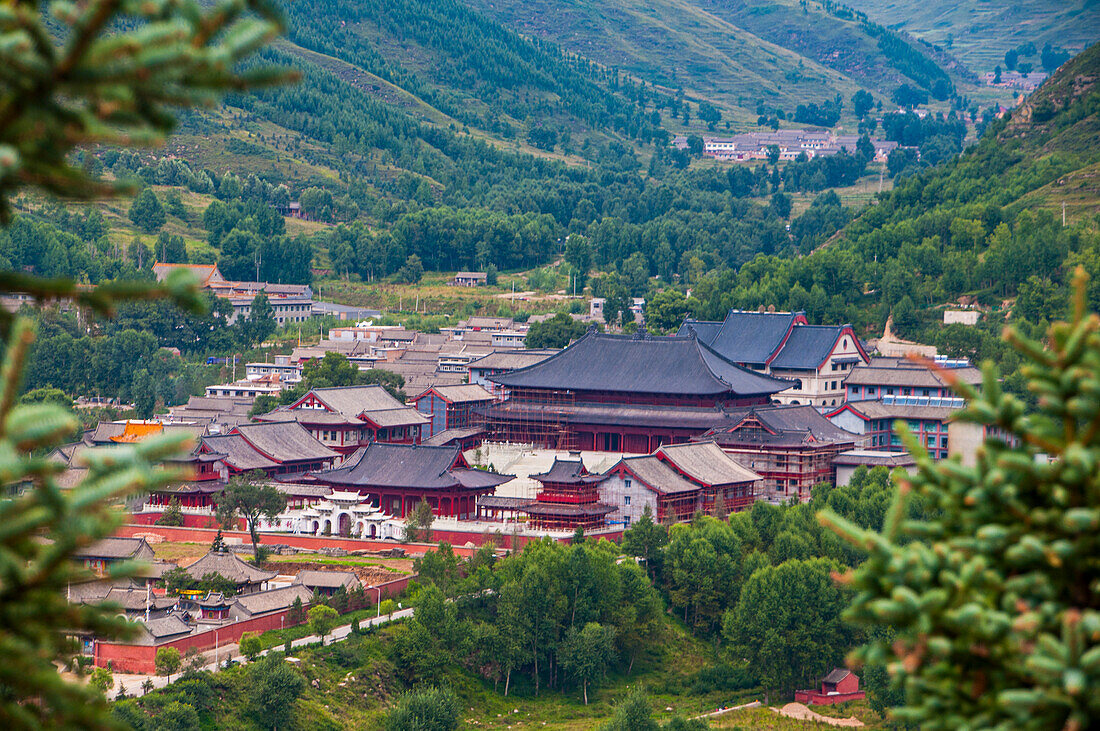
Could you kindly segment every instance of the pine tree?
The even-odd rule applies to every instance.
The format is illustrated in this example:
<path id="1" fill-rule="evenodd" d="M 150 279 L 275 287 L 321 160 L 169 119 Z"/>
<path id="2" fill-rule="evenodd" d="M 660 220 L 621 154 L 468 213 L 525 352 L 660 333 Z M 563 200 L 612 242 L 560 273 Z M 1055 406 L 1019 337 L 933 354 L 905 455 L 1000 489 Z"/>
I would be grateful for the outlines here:
<path id="1" fill-rule="evenodd" d="M 1100 324 L 1100 317 L 1086 313 L 1086 275 L 1078 268 L 1073 321 L 1051 326 L 1045 346 L 1010 329 L 1005 337 L 1026 362 L 1022 371 L 1040 402 L 1038 413 L 1028 413 L 1022 400 L 1003 392 L 992 365 L 986 367 L 982 393 L 959 381 L 952 385 L 970 404 L 956 419 L 978 425 L 999 436 L 987 439 L 972 468 L 953 461 L 933 463 L 920 443 L 901 425 L 907 447 L 919 461 L 917 473 L 900 481 L 881 533 L 865 530 L 827 510 L 819 515 L 823 522 L 869 555 L 864 564 L 839 578 L 855 590 L 856 599 L 847 612 L 848 619 L 871 628 L 895 628 L 896 636 L 878 630 L 871 635 L 884 637 L 856 651 L 854 661 L 885 666 L 905 691 L 905 705 L 895 710 L 897 719 L 933 729 L 980 728 L 1086 728 L 1100 715 L 1100 602 L 1096 599 L 1100 578 Z M 935 510 L 926 521 L 906 520 L 907 500 L 915 493 Z M 954 382 L 949 370 L 940 375 Z"/>
<path id="2" fill-rule="evenodd" d="M 63 197 L 90 197 L 131 190 L 127 184 L 93 179 L 71 153 L 82 145 L 152 143 L 161 140 L 174 124 L 173 109 L 214 101 L 219 93 L 286 77 L 265 67 L 238 64 L 275 38 L 281 26 L 276 11 L 263 0 L 248 0 L 231 8 L 187 0 L 164 4 L 89 0 L 72 5 L 16 3 L 0 14 L 0 34 L 11 41 L 0 45 L 0 63 L 18 83 L 0 82 L 0 222 L 11 222 L 13 195 L 29 184 Z M 66 635 L 80 632 L 108 639 L 132 632 L 132 623 L 96 605 L 69 604 L 65 587 L 85 577 L 70 558 L 79 549 L 111 534 L 122 517 L 114 505 L 135 494 L 151 492 L 183 477 L 181 471 L 157 467 L 184 447 L 184 437 L 166 434 L 108 453 L 86 451 L 87 475 L 77 487 L 63 491 L 56 480 L 62 466 L 40 457 L 65 441 L 80 424 L 57 403 L 18 404 L 23 371 L 36 334 L 29 320 L 0 309 L 0 336 L 5 340 L 0 375 L 0 526 L 0 658 L 0 728 L 96 728 L 109 726 L 106 700 L 99 692 L 61 677 L 56 668 L 70 653 Z M 0 271 L 0 291 L 30 295 L 41 304 L 64 299 L 96 315 L 108 318 L 122 299 L 169 298 L 197 314 L 205 311 L 191 275 L 180 271 L 161 283 L 113 281 L 88 289 L 66 279 L 43 279 L 10 269 Z"/>
<path id="3" fill-rule="evenodd" d="M 166 215 L 159 200 L 151 188 L 144 188 L 134 200 L 129 210 L 129 217 L 133 223 L 146 233 L 155 233 L 166 223 Z"/>
<path id="4" fill-rule="evenodd" d="M 178 498 L 174 496 L 170 498 L 168 505 L 160 517 L 155 523 L 156 525 L 169 526 L 182 526 L 184 523 L 184 516 Z"/>

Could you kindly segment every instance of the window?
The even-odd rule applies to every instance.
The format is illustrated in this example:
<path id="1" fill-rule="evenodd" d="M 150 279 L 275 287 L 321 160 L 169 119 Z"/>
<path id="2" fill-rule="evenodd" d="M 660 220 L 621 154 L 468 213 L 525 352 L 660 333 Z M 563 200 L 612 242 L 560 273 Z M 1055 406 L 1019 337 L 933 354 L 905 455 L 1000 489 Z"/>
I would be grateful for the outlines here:
<path id="1" fill-rule="evenodd" d="M 624 497 L 624 505 L 629 506 L 631 503 L 631 496 L 627 495 L 625 496 Z"/>
<path id="2" fill-rule="evenodd" d="M 632 485 L 632 479 L 630 478 L 625 478 L 624 481 L 624 486 L 629 489 Z"/>

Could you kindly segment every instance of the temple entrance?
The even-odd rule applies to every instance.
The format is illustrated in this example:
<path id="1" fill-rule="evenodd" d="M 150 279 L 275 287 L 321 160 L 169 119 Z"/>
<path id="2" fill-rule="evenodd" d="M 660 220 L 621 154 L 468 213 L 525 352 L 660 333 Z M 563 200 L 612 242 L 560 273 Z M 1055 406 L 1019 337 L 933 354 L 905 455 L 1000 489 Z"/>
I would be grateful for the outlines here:
<path id="1" fill-rule="evenodd" d="M 338 531 L 339 535 L 344 536 L 350 535 L 351 525 L 351 519 L 350 515 L 346 513 L 341 513 L 338 518 Z"/>
<path id="2" fill-rule="evenodd" d="M 377 528 L 376 524 L 372 523 L 369 527 L 369 538 L 377 538 Z"/>

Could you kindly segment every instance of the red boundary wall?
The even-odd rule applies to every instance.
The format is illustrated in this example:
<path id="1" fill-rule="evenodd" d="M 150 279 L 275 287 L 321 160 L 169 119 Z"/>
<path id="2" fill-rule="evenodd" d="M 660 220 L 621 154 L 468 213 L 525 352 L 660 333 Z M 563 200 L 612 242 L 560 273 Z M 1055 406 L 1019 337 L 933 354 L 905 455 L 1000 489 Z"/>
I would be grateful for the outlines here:
<path id="1" fill-rule="evenodd" d="M 157 645 L 135 645 L 116 642 L 96 641 L 95 647 L 94 664 L 105 667 L 109 661 L 117 672 L 152 674 L 156 673 L 155 658 L 157 650 L 163 647 L 174 647 L 184 654 L 188 648 L 194 647 L 200 651 L 206 651 L 218 646 L 236 643 L 245 632 L 261 633 L 286 627 L 284 619 L 290 608 L 261 616 L 224 625 Z M 404 591 L 415 575 L 406 575 L 399 579 L 369 587 L 364 587 L 369 597 L 377 601 L 397 595 Z"/>
<path id="2" fill-rule="evenodd" d="M 823 694 L 815 690 L 806 690 L 804 691 L 796 691 L 795 696 L 795 701 L 809 705 L 832 705 L 854 700 L 862 700 L 866 697 L 864 690 L 847 693 Z"/>
<path id="3" fill-rule="evenodd" d="M 421 555 L 438 549 L 435 543 L 404 543 L 333 536 L 318 536 L 277 533 L 260 533 L 260 543 L 264 545 L 285 545 L 316 550 L 327 547 L 353 551 L 358 550 L 387 551 L 399 546 L 411 555 Z M 529 542 L 541 540 L 534 536 L 515 536 L 505 533 L 493 533 L 432 530 L 432 540 L 451 542 L 455 554 L 465 557 L 472 556 L 478 546 L 486 542 L 487 537 L 501 541 L 501 547 L 506 549 L 521 548 Z M 209 528 L 158 526 L 154 525 L 126 524 L 115 531 L 115 536 L 130 537 L 140 534 L 150 534 L 162 536 L 168 541 L 212 543 L 217 531 Z M 240 537 L 244 543 L 250 543 L 251 539 L 247 531 L 223 531 L 224 537 Z M 597 534 L 597 537 L 617 541 L 622 538 L 622 530 Z"/>

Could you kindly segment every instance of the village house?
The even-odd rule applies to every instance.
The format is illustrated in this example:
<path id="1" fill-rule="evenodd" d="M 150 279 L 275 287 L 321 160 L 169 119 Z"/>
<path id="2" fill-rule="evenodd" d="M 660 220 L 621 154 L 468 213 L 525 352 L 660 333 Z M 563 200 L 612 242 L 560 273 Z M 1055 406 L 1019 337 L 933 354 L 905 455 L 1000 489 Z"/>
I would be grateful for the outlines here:
<path id="1" fill-rule="evenodd" d="M 468 287 L 483 286 L 487 284 L 487 272 L 457 272 L 450 283 L 454 286 L 463 286 Z"/>
<path id="2" fill-rule="evenodd" d="M 865 692 L 859 689 L 859 678 L 849 670 L 837 667 L 824 677 L 820 689 L 802 690 L 795 692 L 795 701 L 811 705 L 831 705 L 854 700 L 864 700 Z"/>

